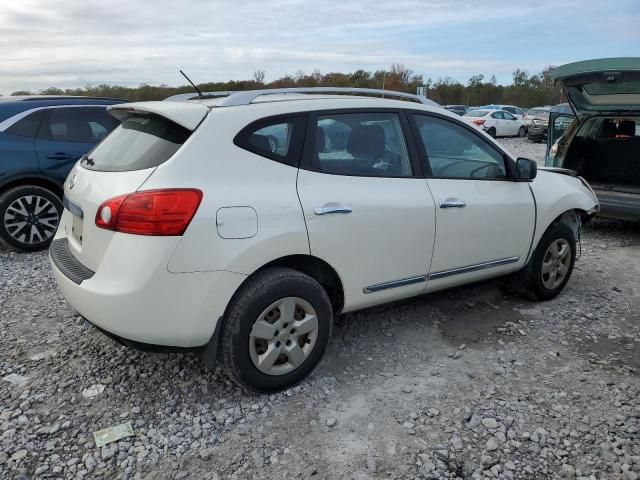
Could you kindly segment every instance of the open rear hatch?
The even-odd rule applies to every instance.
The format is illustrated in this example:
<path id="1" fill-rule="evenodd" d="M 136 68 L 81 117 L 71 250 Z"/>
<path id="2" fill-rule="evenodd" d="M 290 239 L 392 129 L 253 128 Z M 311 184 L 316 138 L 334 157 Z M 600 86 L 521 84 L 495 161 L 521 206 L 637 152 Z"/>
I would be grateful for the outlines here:
<path id="1" fill-rule="evenodd" d="M 110 113 L 123 122 L 116 129 L 81 159 L 71 172 L 64 186 L 65 213 L 59 229 L 65 229 L 70 253 L 89 270 L 96 271 L 115 233 L 111 230 L 100 228 L 96 225 L 96 215 L 101 204 L 114 197 L 133 193 L 139 189 L 159 165 L 167 161 L 178 151 L 209 112 L 208 108 L 199 104 L 160 102 L 147 102 L 118 105 L 109 108 Z"/>
<path id="2" fill-rule="evenodd" d="M 640 113 L 640 57 L 623 57 L 582 61 L 564 65 L 551 70 L 550 75 L 555 83 L 560 83 L 575 113 L 580 116 L 587 116 L 596 114 L 621 115 L 632 113 Z"/>

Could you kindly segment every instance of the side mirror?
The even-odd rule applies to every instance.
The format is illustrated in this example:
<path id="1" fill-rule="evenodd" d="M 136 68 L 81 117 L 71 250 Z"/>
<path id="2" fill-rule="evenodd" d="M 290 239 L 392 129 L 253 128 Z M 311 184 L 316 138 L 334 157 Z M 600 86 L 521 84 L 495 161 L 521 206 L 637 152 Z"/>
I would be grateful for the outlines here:
<path id="1" fill-rule="evenodd" d="M 521 157 L 517 159 L 516 164 L 515 181 L 530 181 L 536 178 L 537 174 L 537 164 L 535 161 L 525 158 Z"/>

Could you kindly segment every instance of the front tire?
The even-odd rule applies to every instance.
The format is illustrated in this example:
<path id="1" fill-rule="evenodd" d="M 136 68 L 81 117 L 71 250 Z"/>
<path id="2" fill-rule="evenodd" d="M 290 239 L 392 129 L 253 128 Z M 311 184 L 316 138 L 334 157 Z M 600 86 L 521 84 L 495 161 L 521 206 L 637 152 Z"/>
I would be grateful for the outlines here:
<path id="1" fill-rule="evenodd" d="M 534 300 L 549 300 L 557 296 L 564 288 L 568 282 L 574 268 L 576 251 L 576 240 L 573 230 L 564 223 L 556 223 L 549 228 L 542 237 L 530 261 L 525 268 L 516 274 L 515 285 L 517 293 Z"/>
<path id="2" fill-rule="evenodd" d="M 0 196 L 0 238 L 4 243 L 13 248 L 24 251 L 37 251 L 47 248 L 51 242 L 59 224 L 63 209 L 62 203 L 59 197 L 50 190 L 39 186 L 29 185 L 23 185 L 9 189 Z"/>
<path id="3" fill-rule="evenodd" d="M 245 389 L 257 392 L 272 392 L 282 390 L 299 382 L 317 366 L 323 355 L 331 335 L 333 316 L 331 301 L 323 287 L 312 278 L 298 271 L 286 268 L 268 268 L 252 276 L 234 296 L 229 305 L 223 321 L 220 345 L 220 357 L 223 369 L 232 380 Z"/>
<path id="4" fill-rule="evenodd" d="M 523 126 L 521 126 L 518 132 L 518 137 L 522 138 L 525 137 L 526 133 L 526 128 Z"/>

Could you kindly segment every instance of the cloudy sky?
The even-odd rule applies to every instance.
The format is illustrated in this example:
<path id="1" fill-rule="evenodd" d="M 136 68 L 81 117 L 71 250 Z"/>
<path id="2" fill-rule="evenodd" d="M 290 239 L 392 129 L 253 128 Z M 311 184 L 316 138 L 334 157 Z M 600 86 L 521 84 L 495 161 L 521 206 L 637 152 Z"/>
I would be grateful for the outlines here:
<path id="1" fill-rule="evenodd" d="M 468 0 L 313 0 L 187 0 L 183 1 L 153 0 L 24 0 L 0 3 L 0 94 L 6 95 L 18 89 L 36 90 L 52 86 L 65 88 L 104 83 L 136 86 L 142 83 L 184 85 L 177 69 L 182 68 L 197 82 L 251 78 L 255 70 L 265 70 L 267 81 L 302 70 L 311 73 L 317 67 L 321 72 L 386 69 L 395 61 L 433 80 L 447 75 L 465 83 L 472 74 L 496 75 L 499 82 L 508 83 L 515 67 L 537 72 L 548 65 L 591 58 L 640 55 L 640 0 L 528 0 L 522 1 Z"/>

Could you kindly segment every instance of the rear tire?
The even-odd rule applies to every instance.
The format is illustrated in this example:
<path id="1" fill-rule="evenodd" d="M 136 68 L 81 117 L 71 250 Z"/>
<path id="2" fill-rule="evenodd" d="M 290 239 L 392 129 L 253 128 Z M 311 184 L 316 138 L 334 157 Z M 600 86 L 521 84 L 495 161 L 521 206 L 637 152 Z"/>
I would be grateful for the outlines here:
<path id="1" fill-rule="evenodd" d="M 492 127 L 488 129 L 487 132 L 493 139 L 497 138 L 496 128 Z"/>
<path id="2" fill-rule="evenodd" d="M 47 248 L 54 237 L 62 215 L 63 206 L 59 197 L 49 189 L 43 187 L 31 185 L 22 185 L 9 189 L 0 196 L 0 240 L 9 247 L 19 250 L 32 252 Z"/>
<path id="3" fill-rule="evenodd" d="M 563 290 L 570 278 L 575 264 L 576 246 L 575 235 L 570 227 L 562 223 L 554 223 L 543 235 L 531 259 L 525 268 L 516 274 L 512 286 L 515 292 L 529 299 L 542 301 L 554 298 Z"/>
<path id="4" fill-rule="evenodd" d="M 220 359 L 224 370 L 235 383 L 248 390 L 258 392 L 274 392 L 290 387 L 303 379 L 317 366 L 323 355 L 331 335 L 333 316 L 331 301 L 323 287 L 314 279 L 296 270 L 279 268 L 266 268 L 247 280 L 230 302 L 223 321 L 220 343 Z"/>

